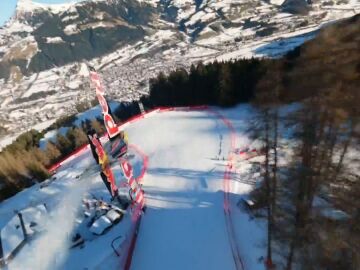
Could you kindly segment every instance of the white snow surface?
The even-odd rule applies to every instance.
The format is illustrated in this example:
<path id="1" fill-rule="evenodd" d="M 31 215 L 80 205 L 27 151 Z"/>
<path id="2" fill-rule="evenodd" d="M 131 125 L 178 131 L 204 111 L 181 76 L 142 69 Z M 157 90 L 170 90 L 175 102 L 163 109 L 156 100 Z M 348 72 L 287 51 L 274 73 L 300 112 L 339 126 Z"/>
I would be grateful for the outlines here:
<path id="1" fill-rule="evenodd" d="M 46 40 L 47 43 L 56 43 L 54 44 L 59 43 L 64 43 L 64 40 L 60 37 L 47 37 Z"/>
<path id="2" fill-rule="evenodd" d="M 208 111 L 173 111 L 171 112 L 155 113 L 148 117 L 131 124 L 127 128 L 130 142 L 142 150 L 149 158 L 149 165 L 143 180 L 143 186 L 146 196 L 147 211 L 143 216 L 133 257 L 131 269 L 182 269 L 236 269 L 225 223 L 224 208 L 224 173 L 231 148 L 231 131 L 220 118 Z M 0 204 L 0 228 L 10 220 L 14 209 L 20 210 L 29 206 L 44 203 L 49 206 L 50 224 L 48 231 L 26 245 L 9 265 L 9 269 L 50 269 L 79 269 L 119 269 L 117 257 L 109 245 L 117 236 L 124 236 L 129 227 L 129 219 L 125 216 L 120 223 L 110 228 L 105 234 L 85 243 L 83 248 L 68 249 L 68 235 L 75 228 L 77 206 L 86 192 L 109 199 L 109 195 L 98 174 L 90 174 L 80 180 L 75 177 L 81 174 L 86 168 L 95 166 L 89 149 L 61 167 L 53 180 L 47 182 L 46 186 L 40 189 L 38 184 L 16 195 Z M 231 182 L 230 195 L 231 212 L 234 220 L 235 236 L 245 268 L 255 270 L 265 268 L 258 259 L 266 253 L 263 246 L 265 236 L 265 226 L 261 222 L 249 219 L 248 215 L 238 208 L 236 204 L 242 196 L 248 194 L 252 187 L 242 183 L 233 174 Z M 245 133 L 252 114 L 252 107 L 243 105 L 229 110 L 222 110 L 214 108 L 233 124 L 236 132 L 236 148 L 242 148 L 252 143 Z M 120 167 L 114 166 L 117 181 L 121 181 Z M 135 171 L 139 171 L 139 162 L 135 162 Z"/>
<path id="3" fill-rule="evenodd" d="M 11 254 L 13 250 L 19 246 L 24 240 L 25 237 L 22 229 L 21 224 L 19 217 L 16 214 L 1 230 L 1 235 L 0 233 L 3 253 L 4 258 L 8 258 Z"/>
<path id="4" fill-rule="evenodd" d="M 50 10 L 52 12 L 56 14 L 64 11 L 73 8 L 73 3 L 57 4 L 47 4 L 37 3 L 36 0 L 35 1 L 31 0 L 18 0 L 17 5 L 17 11 L 26 12 L 34 12 L 35 10 L 44 9 Z"/>

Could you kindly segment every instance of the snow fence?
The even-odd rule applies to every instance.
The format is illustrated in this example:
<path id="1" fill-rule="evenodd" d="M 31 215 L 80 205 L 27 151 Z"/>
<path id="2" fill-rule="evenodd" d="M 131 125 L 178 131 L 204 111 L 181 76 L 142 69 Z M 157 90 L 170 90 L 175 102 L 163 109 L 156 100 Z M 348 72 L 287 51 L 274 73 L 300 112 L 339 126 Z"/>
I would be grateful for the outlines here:
<path id="1" fill-rule="evenodd" d="M 200 106 L 174 107 L 159 107 L 139 115 L 134 116 L 117 127 L 120 129 L 124 129 L 131 124 L 136 122 L 142 119 L 150 117 L 155 114 L 158 113 L 173 111 L 206 111 L 212 114 L 223 122 L 230 132 L 230 143 L 231 148 L 223 178 L 224 198 L 224 212 L 227 232 L 229 239 L 229 243 L 231 247 L 233 259 L 237 270 L 244 270 L 245 268 L 244 264 L 241 258 L 234 227 L 232 219 L 230 197 L 231 183 L 231 179 L 234 169 L 232 156 L 235 151 L 236 141 L 236 131 L 230 120 L 214 109 L 205 105 Z M 130 269 L 133 252 L 135 248 L 137 237 L 139 231 L 141 219 L 141 215 L 134 213 L 137 216 L 132 216 L 133 225 L 124 239 L 115 249 L 118 256 L 121 268 L 120 269 L 126 270 Z M 53 172 L 69 161 L 78 156 L 88 149 L 89 145 L 85 145 L 68 156 L 50 168 L 49 171 Z M 143 156 L 144 164 L 141 175 L 138 179 L 142 179 L 148 167 L 148 157 L 138 149 L 137 150 Z M 108 135 L 104 135 L 101 139 L 105 141 Z"/>

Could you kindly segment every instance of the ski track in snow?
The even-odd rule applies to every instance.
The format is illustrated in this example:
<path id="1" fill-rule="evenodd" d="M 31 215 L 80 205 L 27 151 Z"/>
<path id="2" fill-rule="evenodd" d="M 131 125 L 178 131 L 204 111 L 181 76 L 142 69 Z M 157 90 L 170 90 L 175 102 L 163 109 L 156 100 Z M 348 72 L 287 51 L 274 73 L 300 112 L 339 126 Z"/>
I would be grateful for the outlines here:
<path id="1" fill-rule="evenodd" d="M 225 269 L 229 270 L 250 269 L 263 269 L 263 265 L 256 260 L 265 252 L 258 244 L 263 240 L 264 230 L 257 222 L 248 220 L 248 215 L 234 207 L 241 195 L 249 192 L 249 186 L 232 180 L 235 173 L 231 155 L 234 149 L 249 144 L 249 139 L 243 134 L 236 132 L 243 132 L 246 128 L 251 109 L 247 106 L 241 106 L 231 110 L 220 110 L 216 109 L 184 111 L 171 111 L 156 113 L 139 121 L 132 121 L 127 127 L 130 141 L 147 155 L 148 159 L 144 161 L 148 165 L 143 185 L 146 195 L 147 212 L 142 219 L 131 265 L 131 270 L 156 269 Z M 119 269 L 119 260 L 110 248 L 111 241 L 129 229 L 130 223 L 126 219 L 113 227 L 110 231 L 90 242 L 86 242 L 84 249 L 73 249 L 69 251 L 63 265 L 53 268 L 64 269 Z M 38 202 L 51 201 L 62 196 L 68 187 L 72 188 L 74 173 L 92 164 L 92 158 L 88 150 L 81 153 L 62 166 L 58 173 L 58 179 L 41 191 L 39 195 L 33 194 L 37 187 L 33 187 L 0 204 L 0 211 L 8 206 L 15 208 L 25 207 L 29 202 L 28 195 Z M 101 196 L 106 196 L 106 191 L 97 175 L 89 178 L 89 191 Z M 134 168 L 138 174 L 145 173 L 143 165 L 136 164 Z M 121 177 L 121 171 L 115 170 L 115 177 Z M 29 259 L 27 269 L 33 265 Z M 27 254 L 21 251 L 19 255 Z M 49 193 L 54 187 L 58 188 Z"/>
<path id="2" fill-rule="evenodd" d="M 229 197 L 230 187 L 231 163 L 227 162 L 223 178 L 217 181 L 223 180 L 223 187 L 224 193 L 223 200 L 225 220 L 219 216 L 221 209 L 220 204 L 212 201 L 221 199 L 221 192 L 208 193 L 200 188 L 207 189 L 208 185 L 204 185 L 207 177 L 201 176 L 192 178 L 183 191 L 183 199 L 174 201 L 174 192 L 164 190 L 161 197 L 152 198 L 145 185 L 144 187 L 149 197 L 148 202 L 150 209 L 152 200 L 169 200 L 172 206 L 170 211 L 152 211 L 143 218 L 138 242 L 138 247 L 135 251 L 132 269 L 221 269 L 244 269 L 239 250 L 232 221 Z M 208 116 L 215 115 L 214 119 L 209 118 L 209 121 L 215 121 L 215 130 L 218 135 L 219 146 L 217 154 L 220 159 L 222 147 L 223 133 L 230 133 L 230 146 L 229 153 L 233 152 L 235 145 L 235 130 L 230 121 L 215 110 L 210 110 L 203 112 L 195 112 Z M 193 251 L 194 245 L 201 250 L 208 236 L 216 239 L 215 244 L 206 248 L 206 252 L 194 255 Z M 164 228 L 160 234 L 154 234 L 153 228 Z M 217 120 L 221 120 L 228 131 L 222 130 Z M 200 197 L 204 200 L 201 205 L 194 203 Z M 172 230 L 172 232 L 164 235 L 165 230 Z M 185 202 L 192 203 L 190 207 L 186 206 Z M 199 135 L 200 144 L 204 137 Z M 186 237 L 180 232 L 187 232 Z M 214 154 L 216 157 L 216 147 L 214 147 Z M 159 248 L 154 248 L 153 243 L 155 244 Z M 225 242 L 228 236 L 229 243 Z M 208 175 L 205 169 L 203 173 Z M 188 193 L 194 193 L 190 197 Z M 178 205 L 173 203 L 184 203 Z M 195 144 L 193 139 L 191 144 Z M 179 178 L 177 182 L 183 180 Z M 201 158 L 202 162 L 207 163 Z M 181 176 L 180 172 L 177 177 Z M 232 257 L 228 258 L 231 253 Z"/>

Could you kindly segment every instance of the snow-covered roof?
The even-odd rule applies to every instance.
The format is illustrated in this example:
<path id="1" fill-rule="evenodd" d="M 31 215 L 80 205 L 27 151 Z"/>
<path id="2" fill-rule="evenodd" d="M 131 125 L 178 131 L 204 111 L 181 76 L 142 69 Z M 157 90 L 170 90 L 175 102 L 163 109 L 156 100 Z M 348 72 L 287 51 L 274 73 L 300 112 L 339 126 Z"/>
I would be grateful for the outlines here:
<path id="1" fill-rule="evenodd" d="M 1 229 L 0 234 L 2 248 L 3 254 L 2 254 L 5 261 L 8 257 L 12 255 L 14 251 L 18 249 L 21 244 L 25 241 L 25 233 L 18 215 L 14 215 L 14 217 L 6 224 L 4 228 Z"/>

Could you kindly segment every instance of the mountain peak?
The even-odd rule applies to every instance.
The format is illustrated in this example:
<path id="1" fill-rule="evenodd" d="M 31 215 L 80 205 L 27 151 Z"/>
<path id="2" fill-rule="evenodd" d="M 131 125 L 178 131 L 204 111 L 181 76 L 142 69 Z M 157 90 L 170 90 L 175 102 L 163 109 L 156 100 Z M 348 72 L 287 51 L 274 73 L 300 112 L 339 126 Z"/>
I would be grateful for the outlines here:
<path id="1" fill-rule="evenodd" d="M 19 11 L 33 11 L 33 10 L 41 8 L 41 4 L 37 3 L 35 3 L 31 0 L 18 0 L 16 10 Z"/>
<path id="2" fill-rule="evenodd" d="M 37 11 L 47 11 L 53 13 L 60 13 L 65 11 L 75 5 L 75 3 L 54 4 L 45 4 L 37 3 L 36 1 L 28 0 L 18 0 L 16 10 L 16 17 L 18 18 L 22 16 L 24 14 L 31 14 Z"/>

